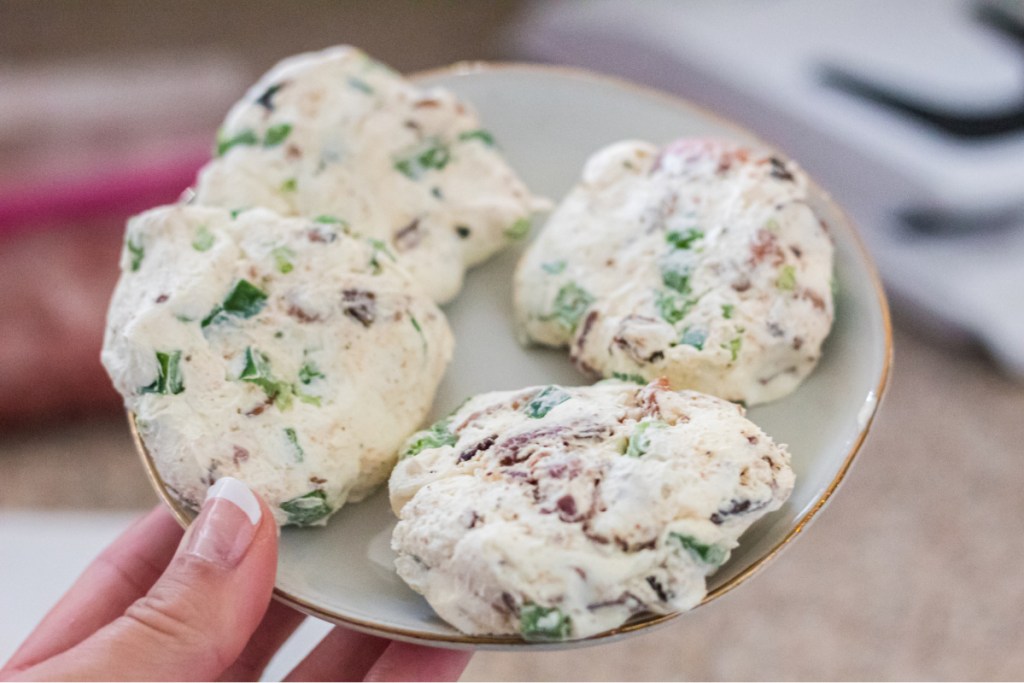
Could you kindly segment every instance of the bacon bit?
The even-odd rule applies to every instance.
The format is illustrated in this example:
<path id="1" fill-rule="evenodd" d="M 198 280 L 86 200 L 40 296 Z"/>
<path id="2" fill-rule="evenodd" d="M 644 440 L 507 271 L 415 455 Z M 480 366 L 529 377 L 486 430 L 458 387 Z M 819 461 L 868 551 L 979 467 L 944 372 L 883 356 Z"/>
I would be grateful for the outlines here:
<path id="1" fill-rule="evenodd" d="M 291 304 L 287 310 L 287 315 L 294 318 L 303 323 L 319 322 L 322 318 L 319 314 L 310 314 L 296 304 Z"/>
<path id="2" fill-rule="evenodd" d="M 436 108 L 440 106 L 441 102 L 434 98 L 424 98 L 426 99 L 421 99 L 413 103 L 413 108 Z"/>
<path id="3" fill-rule="evenodd" d="M 774 337 L 783 337 L 785 333 L 783 329 L 775 322 L 769 322 L 767 326 L 769 333 Z"/>
<path id="4" fill-rule="evenodd" d="M 785 166 L 784 162 L 776 157 L 771 157 L 769 161 L 770 161 L 772 167 L 770 173 L 771 176 L 784 181 L 794 182 L 794 177 Z"/>
<path id="5" fill-rule="evenodd" d="M 393 239 L 396 248 L 400 251 L 405 251 L 418 245 L 421 241 L 423 237 L 423 233 L 419 229 L 420 219 L 416 218 L 407 225 L 396 232 Z"/>
<path id="6" fill-rule="evenodd" d="M 811 289 L 802 288 L 798 293 L 798 297 L 809 300 L 815 309 L 823 311 L 825 310 L 825 303 L 822 297 Z"/>
<path id="7" fill-rule="evenodd" d="M 165 302 L 169 299 L 169 295 L 165 294 L 161 294 L 156 298 L 155 303 L 159 304 Z"/>
<path id="8" fill-rule="evenodd" d="M 593 542 L 601 545 L 605 545 L 610 542 L 608 538 L 602 535 L 590 533 L 588 530 L 584 530 L 584 534 L 587 538 Z"/>
<path id="9" fill-rule="evenodd" d="M 309 479 L 310 482 L 318 486 L 326 483 L 327 480 L 318 476 L 310 476 Z"/>
<path id="10" fill-rule="evenodd" d="M 500 457 L 499 462 L 501 466 L 509 466 L 526 459 L 520 457 L 520 451 L 526 446 L 541 439 L 561 434 L 567 431 L 566 426 L 556 425 L 551 425 L 534 430 L 520 433 L 512 436 L 497 445 L 495 455 Z"/>
<path id="11" fill-rule="evenodd" d="M 460 455 L 457 461 L 459 463 L 467 461 L 474 457 L 480 452 L 486 451 L 496 442 L 498 435 L 496 434 L 492 434 L 466 449 Z"/>
<path id="12" fill-rule="evenodd" d="M 572 568 L 584 581 L 587 580 L 587 574 L 586 574 L 585 570 L 579 567 L 572 567 Z"/>
<path id="13" fill-rule="evenodd" d="M 751 245 L 751 255 L 749 262 L 755 266 L 767 260 L 771 257 L 770 263 L 774 266 L 778 266 L 785 262 L 785 258 L 784 254 L 778 243 L 777 238 L 774 233 L 762 228 L 758 230 Z"/>
<path id="14" fill-rule="evenodd" d="M 761 502 L 754 504 L 750 499 L 738 500 L 734 499 L 731 503 L 730 507 L 726 509 L 721 509 L 711 515 L 709 520 L 714 524 L 719 525 L 723 523 L 728 516 L 740 514 L 747 512 L 752 512 L 767 506 L 767 501 Z"/>
<path id="15" fill-rule="evenodd" d="M 668 602 L 673 597 L 671 593 L 667 592 L 655 576 L 647 576 L 646 580 L 658 597 L 659 600 L 663 602 Z"/>
<path id="16" fill-rule="evenodd" d="M 342 291 L 343 297 L 343 310 L 345 314 L 360 322 L 365 327 L 369 327 L 374 321 L 376 317 L 376 309 L 375 294 L 369 291 L 354 289 L 347 289 Z"/>
<path id="17" fill-rule="evenodd" d="M 289 143 L 285 149 L 285 156 L 288 160 L 293 161 L 299 160 L 302 156 L 302 152 L 300 148 L 293 143 Z"/>
<path id="18" fill-rule="evenodd" d="M 759 440 L 756 435 L 752 435 L 747 437 L 748 442 L 753 445 L 756 445 L 759 441 Z"/>
<path id="19" fill-rule="evenodd" d="M 416 131 L 420 131 L 421 127 L 416 121 L 412 120 L 407 120 L 404 122 L 404 126 L 409 129 Z"/>
<path id="20" fill-rule="evenodd" d="M 790 245 L 789 248 L 792 253 L 798 258 L 802 258 L 802 250 L 798 246 L 794 245 Z"/>
<path id="21" fill-rule="evenodd" d="M 824 219 L 819 218 L 819 224 L 823 231 L 828 234 L 830 231 L 828 224 Z"/>
<path id="22" fill-rule="evenodd" d="M 330 243 L 336 241 L 337 235 L 332 232 L 325 232 L 317 228 L 311 228 L 306 231 L 307 238 L 310 242 L 319 243 Z"/>
<path id="23" fill-rule="evenodd" d="M 645 417 L 661 417 L 661 411 L 657 400 L 659 391 L 668 391 L 670 387 L 667 377 L 660 377 L 641 389 L 638 395 L 642 409 L 642 412 Z"/>
<path id="24" fill-rule="evenodd" d="M 751 288 L 751 282 L 746 276 L 742 276 L 731 284 L 732 288 L 736 291 L 741 293 L 746 291 Z"/>
<path id="25" fill-rule="evenodd" d="M 802 346 L 804 341 L 801 336 L 796 336 L 793 340 L 792 345 L 795 350 L 799 350 Z"/>
<path id="26" fill-rule="evenodd" d="M 233 449 L 232 461 L 237 467 L 240 463 L 245 462 L 249 459 L 250 455 L 249 451 L 242 447 L 235 445 Z"/>
<path id="27" fill-rule="evenodd" d="M 512 614 L 518 614 L 519 608 L 515 601 L 514 597 L 508 592 L 503 592 L 501 596 L 503 603 L 508 609 Z"/>
<path id="28" fill-rule="evenodd" d="M 484 519 L 475 511 L 471 511 L 471 518 L 467 528 L 474 528 Z"/>
<path id="29" fill-rule="evenodd" d="M 577 510 L 575 498 L 568 494 L 563 496 L 556 501 L 556 507 L 559 511 L 559 516 L 562 522 L 576 521 Z"/>

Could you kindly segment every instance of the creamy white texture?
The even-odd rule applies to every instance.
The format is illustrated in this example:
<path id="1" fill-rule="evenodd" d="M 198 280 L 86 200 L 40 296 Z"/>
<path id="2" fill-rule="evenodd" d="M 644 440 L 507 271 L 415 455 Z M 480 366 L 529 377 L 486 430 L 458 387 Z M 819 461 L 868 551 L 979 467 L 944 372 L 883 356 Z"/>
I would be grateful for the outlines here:
<path id="1" fill-rule="evenodd" d="M 547 207 L 547 201 L 533 197 L 502 156 L 492 135 L 483 127 L 472 107 L 442 88 L 420 89 L 355 48 L 344 46 L 287 58 L 262 77 L 232 109 L 221 130 L 217 157 L 201 171 L 196 189 L 198 203 L 235 209 L 262 205 L 285 215 L 336 216 L 368 235 L 389 242 L 400 262 L 437 302 L 452 300 L 461 287 L 465 269 L 483 261 L 513 241 L 526 236 L 532 212 Z"/>
<path id="2" fill-rule="evenodd" d="M 667 613 L 696 607 L 706 594 L 706 577 L 727 559 L 742 533 L 758 518 L 782 506 L 795 484 L 789 454 L 746 418 L 741 406 L 697 392 L 669 390 L 664 379 L 645 386 L 610 380 L 588 387 L 539 387 L 478 395 L 430 430 L 411 436 L 389 482 L 392 504 L 400 519 L 392 539 L 398 574 L 447 621 L 469 634 L 519 634 L 528 639 L 578 639 L 614 628 L 641 612 Z"/>
<path id="3" fill-rule="evenodd" d="M 832 272 L 833 246 L 824 224 L 808 206 L 807 177 L 790 161 L 726 142 L 683 138 L 661 150 L 646 142 L 622 141 L 597 152 L 586 164 L 582 180 L 561 203 L 519 264 L 515 286 L 517 318 L 526 338 L 549 346 L 568 346 L 577 367 L 594 376 L 667 377 L 674 388 L 690 388 L 753 405 L 789 394 L 815 367 L 833 320 Z"/>
<path id="4" fill-rule="evenodd" d="M 135 418 L 139 431 L 168 490 L 187 505 L 198 508 L 208 487 L 221 476 L 241 478 L 270 505 L 279 524 L 319 524 L 346 502 L 363 499 L 387 477 L 401 442 L 424 420 L 452 351 L 452 335 L 440 310 L 394 261 L 386 245 L 348 236 L 341 224 L 283 217 L 261 208 L 236 215 L 217 208 L 176 206 L 153 209 L 129 221 L 119 280 L 109 311 L 102 361 Z"/>

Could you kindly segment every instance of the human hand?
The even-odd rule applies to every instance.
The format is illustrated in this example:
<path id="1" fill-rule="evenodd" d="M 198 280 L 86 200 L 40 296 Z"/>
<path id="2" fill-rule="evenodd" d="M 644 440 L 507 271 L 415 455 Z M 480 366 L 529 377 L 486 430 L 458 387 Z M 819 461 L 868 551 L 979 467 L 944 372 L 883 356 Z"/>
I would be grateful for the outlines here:
<path id="1" fill-rule="evenodd" d="M 303 614 L 271 599 L 277 565 L 277 529 L 269 509 L 242 482 L 224 477 L 212 487 L 198 517 L 185 533 L 163 507 L 153 510 L 126 532 L 97 558 L 0 671 L 0 680 L 257 680 L 271 657 L 303 620 Z M 456 680 L 468 663 L 470 654 L 391 641 L 335 627 L 285 680 Z"/>

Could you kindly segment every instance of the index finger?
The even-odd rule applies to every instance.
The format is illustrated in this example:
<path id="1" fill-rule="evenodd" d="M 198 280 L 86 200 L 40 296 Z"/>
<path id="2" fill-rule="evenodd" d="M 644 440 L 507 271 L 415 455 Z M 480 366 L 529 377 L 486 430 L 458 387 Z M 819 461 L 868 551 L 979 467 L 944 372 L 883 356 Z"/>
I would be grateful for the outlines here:
<path id="1" fill-rule="evenodd" d="M 134 524 L 96 558 L 72 587 L 50 611 L 3 668 L 0 673 L 26 668 L 71 648 L 124 613 L 128 606 L 147 593 L 170 561 L 184 531 L 163 506 L 159 506 Z"/>

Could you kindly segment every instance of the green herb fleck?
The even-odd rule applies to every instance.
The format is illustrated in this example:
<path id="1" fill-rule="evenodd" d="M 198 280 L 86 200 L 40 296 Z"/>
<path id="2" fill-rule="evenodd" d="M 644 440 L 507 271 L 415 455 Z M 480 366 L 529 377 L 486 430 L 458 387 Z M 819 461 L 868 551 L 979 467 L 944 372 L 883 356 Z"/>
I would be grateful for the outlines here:
<path id="1" fill-rule="evenodd" d="M 542 270 L 549 274 L 556 275 L 565 271 L 567 264 L 566 260 L 560 260 L 556 261 L 552 261 L 543 263 L 541 265 Z"/>
<path id="2" fill-rule="evenodd" d="M 182 393 L 185 389 L 180 369 L 181 350 L 166 353 L 157 351 L 156 356 L 158 368 L 158 375 L 155 381 L 147 386 L 140 389 L 140 393 L 146 394 L 151 393 L 166 395 L 176 395 Z"/>
<path id="3" fill-rule="evenodd" d="M 352 76 L 347 80 L 349 86 L 368 95 L 374 94 L 374 89 L 366 82 L 356 77 Z"/>
<path id="4" fill-rule="evenodd" d="M 140 267 L 145 254 L 144 246 L 139 242 L 135 242 L 130 236 L 126 242 L 126 247 L 130 255 L 130 268 L 131 272 L 135 272 L 139 270 Z"/>
<path id="5" fill-rule="evenodd" d="M 293 177 L 288 179 L 283 182 L 280 188 L 280 191 L 286 193 L 295 192 L 297 189 L 297 179 Z"/>
<path id="6" fill-rule="evenodd" d="M 719 546 L 711 544 L 702 544 L 692 537 L 684 535 L 674 532 L 670 532 L 669 539 L 676 542 L 683 548 L 688 551 L 695 557 L 705 563 L 714 566 L 719 566 L 725 562 L 728 554 L 727 550 Z"/>
<path id="7" fill-rule="evenodd" d="M 738 358 L 739 352 L 742 346 L 742 337 L 735 337 L 726 344 L 722 344 L 723 348 L 727 348 L 731 354 L 731 361 L 735 362 Z"/>
<path id="8" fill-rule="evenodd" d="M 367 240 L 373 248 L 370 263 L 374 275 L 379 274 L 383 270 L 378 256 L 382 253 L 388 257 L 392 262 L 396 262 L 396 258 L 388 248 L 387 244 L 383 241 L 375 238 L 367 238 Z"/>
<path id="9" fill-rule="evenodd" d="M 671 289 L 686 295 L 690 291 L 689 280 L 691 270 L 689 266 L 670 261 L 662 262 L 661 269 L 662 279 L 664 284 Z"/>
<path id="10" fill-rule="evenodd" d="M 457 436 L 449 430 L 450 418 L 446 418 L 437 422 L 428 429 L 413 434 L 406 443 L 405 448 L 399 459 L 404 459 L 415 456 L 424 450 L 438 448 L 445 446 L 453 446 L 458 440 Z"/>
<path id="11" fill-rule="evenodd" d="M 332 511 L 326 500 L 326 494 L 321 490 L 316 490 L 280 504 L 280 508 L 288 514 L 288 523 L 305 526 L 318 522 L 328 516 Z"/>
<path id="12" fill-rule="evenodd" d="M 285 246 L 274 248 L 271 253 L 275 261 L 276 268 L 280 273 L 285 274 L 291 272 L 294 268 L 292 260 L 295 256 L 295 252 L 291 249 Z"/>
<path id="13" fill-rule="evenodd" d="M 240 279 L 235 285 L 222 304 L 215 307 L 207 317 L 202 321 L 201 326 L 205 328 L 223 314 L 232 315 L 243 318 L 249 318 L 257 314 L 263 307 L 267 299 L 267 294 L 246 280 Z"/>
<path id="14" fill-rule="evenodd" d="M 648 382 L 644 377 L 638 374 L 615 372 L 612 373 L 613 378 L 618 380 L 631 382 L 642 385 L 646 385 Z"/>
<path id="15" fill-rule="evenodd" d="M 496 144 L 493 136 L 488 130 L 480 129 L 471 131 L 467 131 L 459 134 L 458 139 L 461 141 L 479 140 L 487 146 L 492 147 Z"/>
<path id="16" fill-rule="evenodd" d="M 532 223 L 529 217 L 525 217 L 519 219 L 504 231 L 505 236 L 513 240 L 521 240 L 528 236 Z"/>
<path id="17" fill-rule="evenodd" d="M 796 287 L 796 276 L 795 267 L 792 265 L 785 265 L 780 270 L 780 272 L 776 282 L 776 285 L 780 290 L 791 291 Z"/>
<path id="18" fill-rule="evenodd" d="M 237 219 L 240 214 L 248 210 L 251 207 L 246 207 L 242 208 L 238 208 L 234 209 L 229 212 L 231 220 Z"/>
<path id="19" fill-rule="evenodd" d="M 263 147 L 273 147 L 282 143 L 292 131 L 292 125 L 288 123 L 277 124 L 268 128 L 265 134 L 263 142 Z"/>
<path id="20" fill-rule="evenodd" d="M 322 379 L 326 377 L 312 361 L 307 360 L 300 368 L 298 375 L 300 382 L 307 385 L 311 383 L 315 379 Z"/>
<path id="21" fill-rule="evenodd" d="M 659 429 L 669 426 L 661 421 L 656 421 L 644 420 L 636 424 L 634 430 L 629 439 L 625 455 L 629 457 L 641 457 L 649 451 L 651 435 L 647 433 L 649 429 Z"/>
<path id="22" fill-rule="evenodd" d="M 256 385 L 263 389 L 267 396 L 268 400 L 277 405 L 280 410 L 285 411 L 291 407 L 291 400 L 294 392 L 289 384 L 277 380 L 273 377 L 268 358 L 252 346 L 246 348 L 245 355 L 245 365 L 239 379 Z"/>
<path id="23" fill-rule="evenodd" d="M 561 325 L 570 331 L 575 331 L 580 319 L 595 299 L 591 294 L 574 283 L 570 282 L 562 286 L 555 297 L 552 314 L 546 319 L 553 319 Z"/>
<path id="24" fill-rule="evenodd" d="M 235 146 L 244 146 L 255 145 L 259 142 L 256 133 L 251 129 L 245 129 L 233 137 L 227 138 L 222 137 L 218 139 L 216 149 L 216 156 L 222 156 Z"/>
<path id="25" fill-rule="evenodd" d="M 571 618 L 555 607 L 545 607 L 531 603 L 525 603 L 520 610 L 520 630 L 524 640 L 540 641 L 564 640 L 570 636 L 572 629 Z"/>
<path id="26" fill-rule="evenodd" d="M 696 304 L 698 300 L 692 299 L 687 299 L 676 292 L 666 291 L 658 291 L 655 303 L 659 313 L 663 319 L 674 325 L 684 319 Z"/>
<path id="27" fill-rule="evenodd" d="M 313 222 L 324 224 L 336 224 L 347 225 L 347 222 L 335 216 L 326 214 L 324 215 L 320 215 L 315 218 Z"/>
<path id="28" fill-rule="evenodd" d="M 525 405 L 524 410 L 527 416 L 532 418 L 539 419 L 544 417 L 555 407 L 567 401 L 572 397 L 560 387 L 552 385 L 546 387 L 535 395 L 532 400 Z"/>
<path id="29" fill-rule="evenodd" d="M 206 225 L 200 225 L 197 229 L 193 240 L 191 244 L 196 251 L 203 252 L 208 251 L 214 244 L 215 238 Z"/>
<path id="30" fill-rule="evenodd" d="M 299 445 L 297 434 L 295 428 L 288 427 L 284 429 L 284 431 L 287 438 L 294 448 L 296 452 L 296 462 L 303 462 L 304 458 L 304 451 L 300 444 Z"/>
<path id="31" fill-rule="evenodd" d="M 434 137 L 425 141 L 406 156 L 396 160 L 394 165 L 395 169 L 412 180 L 417 180 L 430 170 L 442 170 L 450 160 L 450 153 L 447 147 Z"/>
<path id="32" fill-rule="evenodd" d="M 705 330 L 692 328 L 687 328 L 683 333 L 680 339 L 680 344 L 692 346 L 698 350 L 702 350 L 707 337 L 707 333 Z"/>
<path id="33" fill-rule="evenodd" d="M 724 319 L 731 319 L 733 315 L 734 305 L 730 304 L 724 304 L 721 306 L 722 314 Z"/>
<path id="34" fill-rule="evenodd" d="M 697 240 L 703 239 L 705 233 L 695 228 L 690 228 L 683 231 L 671 231 L 666 234 L 666 241 L 677 249 L 690 249 Z"/>

